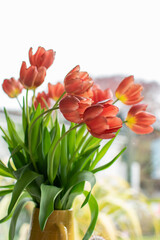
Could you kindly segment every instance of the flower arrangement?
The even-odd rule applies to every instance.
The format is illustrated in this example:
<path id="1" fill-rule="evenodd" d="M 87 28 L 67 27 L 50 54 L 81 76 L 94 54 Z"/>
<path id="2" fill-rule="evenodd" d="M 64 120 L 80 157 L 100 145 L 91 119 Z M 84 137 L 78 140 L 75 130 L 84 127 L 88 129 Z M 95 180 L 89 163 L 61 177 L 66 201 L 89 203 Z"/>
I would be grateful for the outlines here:
<path id="1" fill-rule="evenodd" d="M 85 199 L 81 207 L 88 203 L 91 211 L 91 222 L 83 239 L 86 240 L 90 238 L 95 226 L 98 214 L 98 206 L 96 200 L 91 193 L 96 181 L 94 174 L 111 166 L 125 150 L 124 147 L 114 159 L 100 167 L 97 167 L 98 162 L 105 155 L 118 133 L 124 124 L 137 134 L 142 134 L 151 133 L 153 130 L 152 124 L 156 121 L 155 116 L 146 111 L 147 105 L 138 103 L 144 98 L 141 94 L 143 87 L 139 84 L 135 84 L 133 76 L 126 77 L 117 88 L 114 99 L 111 89 L 101 90 L 93 81 L 87 72 L 80 71 L 80 66 L 77 66 L 68 73 L 64 79 L 64 84 L 60 83 L 54 84 L 48 82 L 48 92 L 36 93 L 37 88 L 44 82 L 47 70 L 53 63 L 55 57 L 55 53 L 52 49 L 47 51 L 40 46 L 33 56 L 32 47 L 29 51 L 29 59 L 31 66 L 27 69 L 26 62 L 22 63 L 19 79 L 5 79 L 2 86 L 6 94 L 11 98 L 17 98 L 22 114 L 22 137 L 16 130 L 14 123 L 5 109 L 4 109 L 7 125 L 7 131 L 0 127 L 3 134 L 3 138 L 7 142 L 10 154 L 7 166 L 0 160 L 0 175 L 11 178 L 15 180 L 15 184 L 1 187 L 0 196 L 12 193 L 12 195 L 7 216 L 0 220 L 2 222 L 7 220 L 12 216 L 9 233 L 9 240 L 14 238 L 16 222 L 19 214 L 24 205 L 29 201 L 33 201 L 40 210 L 39 217 L 39 222 L 41 230 L 43 230 L 50 215 L 54 210 L 61 210 L 70 209 L 76 196 L 80 194 L 85 194 Z M 132 105 L 125 120 L 117 116 L 119 109 L 115 104 L 118 100 L 127 105 Z M 23 104 L 19 103 L 18 96 L 24 89 L 27 93 L 23 99 Z M 65 119 L 64 123 L 60 125 L 57 110 L 61 112 Z M 28 94 L 29 90 L 33 92 L 32 103 L 29 105 Z M 90 192 L 84 190 L 85 182 L 89 182 L 91 187 Z M 102 139 L 107 139 L 105 144 L 101 149 L 100 146 Z"/>

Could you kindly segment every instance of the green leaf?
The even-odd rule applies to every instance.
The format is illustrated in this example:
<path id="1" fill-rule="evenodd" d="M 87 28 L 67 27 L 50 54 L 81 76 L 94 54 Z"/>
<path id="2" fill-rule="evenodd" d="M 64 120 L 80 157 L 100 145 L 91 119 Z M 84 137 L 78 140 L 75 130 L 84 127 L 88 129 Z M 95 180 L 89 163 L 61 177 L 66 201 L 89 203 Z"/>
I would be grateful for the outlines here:
<path id="1" fill-rule="evenodd" d="M 83 152 L 89 150 L 91 148 L 97 146 L 95 145 L 99 145 L 99 144 L 102 140 L 103 139 L 96 138 L 92 136 L 90 136 L 85 142 L 81 151 L 82 154 Z"/>
<path id="2" fill-rule="evenodd" d="M 72 172 L 75 173 L 75 172 L 83 170 L 86 165 L 90 159 L 90 157 L 95 151 L 96 153 L 96 151 L 99 147 L 100 146 L 95 146 L 97 147 L 92 148 L 85 152 L 77 158 L 76 162 L 74 163 Z"/>
<path id="3" fill-rule="evenodd" d="M 86 130 L 86 125 L 84 125 L 86 124 L 82 125 L 78 131 L 77 130 L 76 139 L 76 146 L 78 146 Z"/>
<path id="4" fill-rule="evenodd" d="M 23 172 L 21 176 L 17 181 L 14 188 L 10 204 L 8 210 L 8 215 L 10 214 L 17 201 L 21 194 L 28 185 L 34 180 L 41 175 L 39 175 L 39 174 L 30 170 L 27 170 Z"/>
<path id="5" fill-rule="evenodd" d="M 67 150 L 67 136 L 65 136 L 61 141 L 61 153 L 60 160 L 61 158 L 60 170 L 60 174 L 63 185 L 67 184 L 66 183 L 67 173 L 67 168 L 68 160 L 67 155 L 68 157 Z M 63 135 L 66 131 L 65 126 L 63 123 L 61 136 L 63 136 Z"/>
<path id="6" fill-rule="evenodd" d="M 22 115 L 22 123 L 24 134 L 26 132 L 27 124 L 27 119 L 25 109 L 25 101 L 23 96 L 23 102 Z"/>
<path id="7" fill-rule="evenodd" d="M 31 182 L 26 188 L 27 192 L 28 192 L 35 202 L 39 204 L 40 202 L 41 195 L 41 191 L 40 189 L 41 185 L 44 181 L 44 179 L 43 175 L 40 175 L 40 176 Z"/>
<path id="8" fill-rule="evenodd" d="M 11 157 L 16 168 L 17 169 L 21 168 L 22 167 L 27 164 L 27 161 L 25 157 L 21 151 L 20 153 L 21 148 L 22 148 L 21 146 L 17 146 L 17 148 L 10 148 L 9 146 L 9 149 L 11 153 L 10 159 Z"/>
<path id="9" fill-rule="evenodd" d="M 90 170 L 93 170 L 94 168 L 97 164 L 107 152 L 111 145 L 115 139 L 117 137 L 115 137 L 113 138 L 105 144 L 103 148 L 101 149 L 99 153 L 97 153 L 97 155 L 92 164 L 91 165 Z"/>
<path id="10" fill-rule="evenodd" d="M 42 113 L 40 104 L 39 104 L 35 112 L 32 117 L 31 121 L 29 125 L 29 142 L 30 150 L 33 155 L 37 153 L 36 150 L 37 152 L 37 147 L 40 141 L 40 128 L 41 130 L 40 126 L 43 118 L 41 117 L 38 119 L 37 119 L 40 114 Z"/>
<path id="11" fill-rule="evenodd" d="M 79 195 L 83 193 L 85 183 L 83 182 L 81 183 L 80 183 L 74 186 L 70 192 L 67 202 L 66 207 L 66 209 L 70 209 L 72 206 L 74 199 Z"/>
<path id="12" fill-rule="evenodd" d="M 12 217 L 14 209 L 13 209 L 11 213 L 10 214 L 6 214 L 8 215 L 6 216 L 1 219 L 0 218 L 0 223 L 6 222 L 7 221 Z M 27 194 L 26 192 L 22 194 L 19 199 L 18 198 L 17 204 L 23 199 L 27 197 L 28 197 L 28 192 Z"/>
<path id="13" fill-rule="evenodd" d="M 5 188 L 13 189 L 15 185 L 3 185 L 5 186 L 0 186 L 0 189 L 7 189 Z"/>
<path id="14" fill-rule="evenodd" d="M 17 220 L 22 209 L 29 201 L 33 201 L 32 200 L 28 198 L 24 198 L 26 199 L 23 199 L 19 202 L 14 211 L 11 221 L 9 231 L 9 240 L 13 240 L 14 239 L 15 231 Z"/>
<path id="15" fill-rule="evenodd" d="M 58 195 L 62 190 L 61 188 L 58 188 L 54 186 L 42 184 L 41 187 L 41 199 L 40 204 L 39 221 L 41 230 L 43 231 L 48 218 L 53 211 L 54 209 L 54 202 L 56 198 Z"/>
<path id="16" fill-rule="evenodd" d="M 91 222 L 88 229 L 87 228 L 87 233 L 86 231 L 85 235 L 82 240 L 88 240 L 91 236 L 93 232 L 97 221 L 99 209 L 98 210 L 98 205 L 96 200 L 93 196 L 92 193 L 88 202 L 90 208 L 91 216 Z M 86 191 L 83 192 L 83 193 L 85 196 L 86 197 L 88 196 L 88 192 Z"/>
<path id="17" fill-rule="evenodd" d="M 9 158 L 9 159 L 13 157 L 12 156 L 21 150 L 23 148 L 19 145 L 14 148 L 12 148 L 10 147 L 10 149 L 11 154 Z M 12 149 L 14 150 L 11 151 L 11 149 Z"/>
<path id="18" fill-rule="evenodd" d="M 13 174 L 17 180 L 18 179 L 22 176 L 23 173 L 29 169 L 30 169 L 30 164 L 28 164 L 24 166 L 14 171 L 13 170 Z"/>
<path id="19" fill-rule="evenodd" d="M 76 129 L 74 129 L 67 134 L 68 140 L 67 139 L 68 143 L 68 153 L 70 158 L 71 158 L 75 150 L 76 136 Z M 74 127 L 75 125 L 76 124 L 71 122 L 71 124 L 70 129 Z"/>
<path id="20" fill-rule="evenodd" d="M 60 137 L 60 127 L 57 119 L 56 118 L 55 125 L 55 130 L 56 128 L 55 136 L 52 142 L 50 149 L 48 153 L 47 166 L 47 172 L 50 183 L 52 184 L 56 176 L 58 170 L 60 157 L 61 151 L 61 147 L 60 142 L 58 145 L 55 150 L 55 146 Z"/>
<path id="21" fill-rule="evenodd" d="M 106 169 L 110 167 L 121 155 L 126 149 L 126 147 L 122 149 L 118 155 L 117 154 L 115 158 L 114 158 L 108 163 L 104 165 L 92 170 L 92 173 L 95 173 Z"/>
<path id="22" fill-rule="evenodd" d="M 13 122 L 9 117 L 5 108 L 4 111 L 7 123 L 8 129 L 9 134 L 13 144 L 13 147 L 16 147 L 18 145 L 22 146 L 25 150 L 27 150 L 26 147 L 19 136 L 15 128 L 15 126 Z"/>
<path id="23" fill-rule="evenodd" d="M 0 197 L 4 196 L 12 192 L 14 190 L 4 190 L 0 191 Z"/>
<path id="24" fill-rule="evenodd" d="M 42 133 L 42 146 L 44 159 L 48 153 L 51 143 L 50 133 L 49 132 L 47 128 L 48 127 L 45 127 Z"/>
<path id="25" fill-rule="evenodd" d="M 84 171 L 82 172 L 76 173 L 71 179 L 67 186 L 68 186 L 68 188 L 61 201 L 62 203 L 62 205 L 66 205 L 70 193 L 73 188 L 73 187 L 82 182 L 86 182 L 87 181 L 89 182 L 91 186 L 91 190 L 90 192 L 83 203 L 82 206 L 84 206 L 87 202 L 90 196 L 90 194 L 94 185 L 95 185 L 96 181 L 96 179 L 93 173 L 88 171 Z M 66 206 L 62 207 L 65 208 L 65 207 Z"/>
<path id="26" fill-rule="evenodd" d="M 0 161 L 0 175 L 6 177 L 14 178 L 14 177 L 11 173 L 9 169 L 5 166 L 1 160 Z"/>
<path id="27" fill-rule="evenodd" d="M 9 146 L 12 146 L 12 141 L 11 140 L 7 134 L 1 126 L 0 125 L 0 130 L 3 132 L 4 136 L 2 136 L 4 140 L 8 143 Z"/>

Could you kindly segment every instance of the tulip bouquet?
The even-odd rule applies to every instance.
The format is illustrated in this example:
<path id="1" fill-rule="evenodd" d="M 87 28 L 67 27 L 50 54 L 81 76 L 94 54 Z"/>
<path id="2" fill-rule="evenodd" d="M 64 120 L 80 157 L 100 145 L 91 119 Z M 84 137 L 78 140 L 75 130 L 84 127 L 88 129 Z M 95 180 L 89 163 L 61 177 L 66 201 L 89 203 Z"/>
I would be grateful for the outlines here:
<path id="1" fill-rule="evenodd" d="M 102 90 L 95 84 L 87 72 L 81 72 L 78 65 L 68 73 L 64 79 L 64 84 L 60 83 L 54 84 L 48 82 L 48 92 L 36 93 L 37 88 L 44 82 L 47 70 L 52 64 L 56 53 L 52 50 L 47 51 L 40 46 L 33 56 L 32 47 L 29 51 L 29 59 L 31 66 L 27 69 L 26 62 L 22 63 L 18 80 L 13 79 L 5 79 L 2 85 L 4 92 L 11 98 L 17 98 L 22 114 L 21 134 L 17 132 L 16 127 L 6 110 L 4 109 L 7 125 L 7 131 L 0 127 L 4 139 L 7 143 L 10 152 L 10 156 L 7 165 L 0 161 L 0 175 L 11 178 L 15 180 L 13 185 L 1 186 L 0 196 L 12 193 L 7 216 L 0 220 L 1 223 L 12 217 L 10 226 L 9 235 L 10 240 L 14 238 L 15 229 L 17 218 L 23 207 L 29 201 L 33 201 L 40 210 L 39 217 L 39 222 L 41 230 L 43 230 L 50 214 L 55 210 L 61 210 L 70 209 L 76 196 L 83 193 L 85 198 L 82 207 L 88 202 L 91 212 L 91 222 L 83 239 L 86 240 L 90 238 L 95 226 L 98 214 L 98 208 L 96 200 L 91 193 L 93 187 L 96 181 L 94 174 L 111 166 L 124 151 L 125 148 L 116 156 L 110 161 L 99 167 L 97 165 L 101 158 L 105 155 L 118 133 L 123 124 L 127 126 L 137 134 L 145 134 L 153 131 L 152 125 L 155 121 L 155 117 L 146 111 L 147 105 L 138 103 L 144 98 L 141 96 L 142 86 L 139 84 L 135 84 L 133 76 L 129 76 L 122 81 L 115 92 L 115 97 L 110 89 Z M 123 120 L 117 116 L 119 109 L 115 104 L 118 100 L 128 105 L 132 105 L 128 113 L 127 117 Z M 23 99 L 23 103 L 19 103 L 18 96 L 24 90 L 26 90 L 26 94 Z M 85 182 L 90 182 L 90 192 L 84 190 Z M 29 90 L 33 92 L 32 100 L 29 105 L 28 94 Z M 60 122 L 58 112 L 62 113 L 66 121 Z M 106 139 L 105 144 L 100 148 L 102 139 Z"/>

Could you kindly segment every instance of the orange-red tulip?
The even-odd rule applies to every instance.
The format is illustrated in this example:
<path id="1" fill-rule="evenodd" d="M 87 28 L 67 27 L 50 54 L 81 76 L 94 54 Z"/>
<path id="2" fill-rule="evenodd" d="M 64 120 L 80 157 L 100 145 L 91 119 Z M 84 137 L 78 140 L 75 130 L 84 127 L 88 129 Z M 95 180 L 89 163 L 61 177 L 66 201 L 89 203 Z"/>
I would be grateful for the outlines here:
<path id="1" fill-rule="evenodd" d="M 115 94 L 118 100 L 119 100 L 125 104 L 127 105 L 131 105 L 139 103 L 143 98 L 143 96 L 141 96 L 141 92 L 143 89 L 142 85 L 134 83 L 134 77 L 132 76 L 130 76 L 123 79 L 123 80 L 118 87 Z"/>
<path id="2" fill-rule="evenodd" d="M 98 85 L 94 84 L 96 85 L 93 85 L 92 90 L 93 94 L 92 99 L 94 102 L 95 103 L 97 103 L 107 99 L 111 99 L 113 98 L 113 94 L 110 88 L 108 88 L 105 90 L 104 91 L 100 89 Z"/>
<path id="3" fill-rule="evenodd" d="M 80 97 L 78 96 L 68 95 L 62 99 L 59 104 L 60 111 L 61 111 L 63 115 L 68 121 L 76 123 L 81 123 L 83 120 L 83 114 L 86 108 L 90 106 L 92 102 L 92 100 L 88 98 Z"/>
<path id="4" fill-rule="evenodd" d="M 81 95 L 88 91 L 91 87 L 93 85 L 93 81 L 92 80 L 87 72 L 80 72 L 80 66 L 78 65 L 69 72 L 66 76 L 64 80 L 65 91 L 69 94 L 74 95 Z"/>
<path id="5" fill-rule="evenodd" d="M 48 94 L 50 98 L 56 101 L 58 100 L 60 96 L 64 93 L 65 89 L 64 91 L 64 86 L 63 84 L 58 82 L 58 83 L 54 85 L 50 83 L 48 83 Z"/>
<path id="6" fill-rule="evenodd" d="M 36 66 L 38 68 L 42 66 L 43 66 L 47 69 L 51 66 L 54 60 L 55 56 L 55 52 L 52 50 L 47 50 L 47 51 L 42 47 L 38 47 L 38 48 L 37 52 L 33 55 L 32 50 L 32 48 L 30 48 L 29 53 L 29 59 L 32 66 Z"/>
<path id="7" fill-rule="evenodd" d="M 34 89 L 41 85 L 43 82 L 46 75 L 46 68 L 44 67 L 39 67 L 38 70 L 36 66 L 30 66 L 27 70 L 26 64 L 27 63 L 23 62 L 21 67 L 20 74 L 20 78 L 19 80 L 23 86 L 27 89 Z"/>
<path id="8" fill-rule="evenodd" d="M 100 103 L 98 103 L 87 108 L 84 113 L 83 117 L 86 124 L 88 128 L 88 130 L 94 137 L 104 139 L 109 139 L 115 137 L 115 131 L 116 133 L 118 129 L 122 127 L 122 120 L 116 116 L 119 110 L 116 106 L 109 104 L 107 102 L 102 104 Z"/>
<path id="9" fill-rule="evenodd" d="M 11 98 L 14 98 L 18 96 L 22 91 L 23 87 L 19 81 L 17 81 L 13 78 L 9 79 L 6 79 L 4 80 L 2 85 L 3 89 L 7 95 Z"/>
<path id="10" fill-rule="evenodd" d="M 48 95 L 49 94 L 47 94 L 43 91 L 42 93 L 38 93 L 37 97 L 35 98 L 34 105 L 36 109 L 38 105 L 40 102 L 41 108 L 42 109 L 43 108 L 47 109 L 46 108 L 50 107 L 50 99 Z"/>
<path id="11" fill-rule="evenodd" d="M 138 134 L 144 134 L 151 133 L 153 131 L 153 127 L 149 126 L 152 125 L 156 120 L 155 116 L 147 112 L 146 111 L 147 105 L 143 104 L 138 104 L 133 106 L 132 106 L 128 113 L 125 124 L 133 131 Z"/>

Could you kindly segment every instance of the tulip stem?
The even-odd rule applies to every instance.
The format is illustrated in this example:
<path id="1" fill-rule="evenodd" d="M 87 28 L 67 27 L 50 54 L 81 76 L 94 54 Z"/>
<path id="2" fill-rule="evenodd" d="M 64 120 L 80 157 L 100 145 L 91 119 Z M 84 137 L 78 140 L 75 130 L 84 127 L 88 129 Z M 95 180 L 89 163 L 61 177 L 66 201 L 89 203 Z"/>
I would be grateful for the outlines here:
<path id="1" fill-rule="evenodd" d="M 56 102 L 53 107 L 57 107 L 57 106 L 59 102 L 63 97 L 66 93 L 66 91 L 63 92 L 63 93 Z"/>
<path id="2" fill-rule="evenodd" d="M 49 107 L 46 100 L 42 97 L 42 100 L 45 105 L 48 110 L 49 108 Z"/>
<path id="3" fill-rule="evenodd" d="M 26 112 L 28 125 L 29 125 L 29 121 L 30 121 L 29 117 L 29 113 L 28 100 L 28 88 L 26 91 Z"/>
<path id="4" fill-rule="evenodd" d="M 113 103 L 113 105 L 120 100 L 118 99 L 116 99 Z"/>
<path id="5" fill-rule="evenodd" d="M 18 103 L 21 109 L 22 109 L 22 106 L 17 96 L 16 98 Z"/>
<path id="6" fill-rule="evenodd" d="M 34 106 L 35 94 L 35 88 L 33 91 L 32 104 Z"/>

